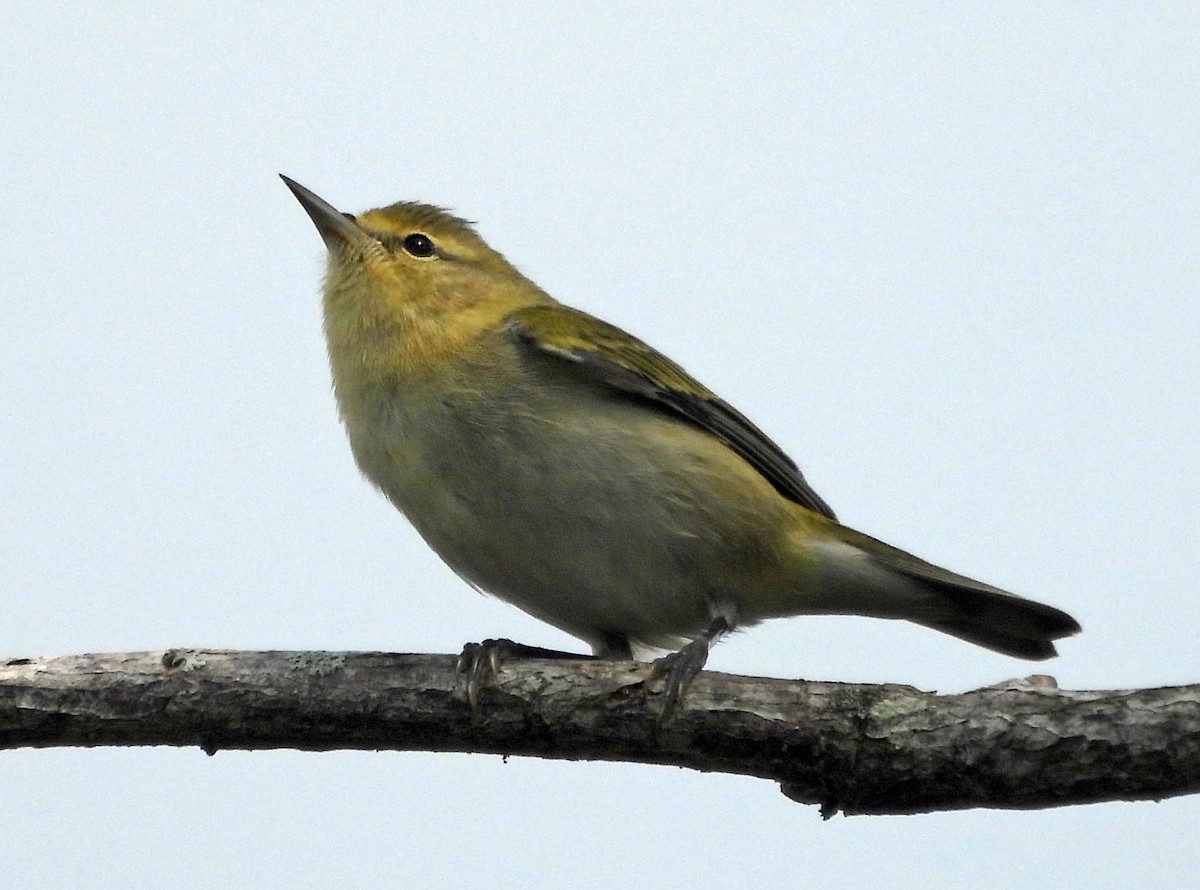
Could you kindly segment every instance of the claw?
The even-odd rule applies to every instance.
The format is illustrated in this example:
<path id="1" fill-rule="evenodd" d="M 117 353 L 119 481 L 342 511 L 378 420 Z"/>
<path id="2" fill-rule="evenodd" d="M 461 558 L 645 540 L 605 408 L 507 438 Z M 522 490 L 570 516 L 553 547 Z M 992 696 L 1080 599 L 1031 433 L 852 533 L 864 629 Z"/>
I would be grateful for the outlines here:
<path id="1" fill-rule="evenodd" d="M 465 677 L 465 692 L 467 701 L 476 719 L 481 718 L 480 691 L 485 683 L 499 674 L 503 660 L 515 657 L 558 659 L 568 660 L 587 659 L 591 656 L 565 652 L 520 644 L 508 639 L 485 639 L 480 643 L 466 643 L 455 665 L 456 684 L 460 677 Z"/>
<path id="2" fill-rule="evenodd" d="M 655 660 L 646 681 L 649 684 L 665 678 L 663 693 L 663 706 L 658 719 L 660 726 L 673 714 L 694 678 L 705 666 L 712 642 L 730 630 L 730 623 L 723 617 L 716 617 L 703 635 L 687 644 L 679 650 Z"/>
<path id="3" fill-rule="evenodd" d="M 466 643 L 455 665 L 455 680 L 465 677 L 465 692 L 468 704 L 476 718 L 481 714 L 479 692 L 482 684 L 499 673 L 503 658 L 520 651 L 519 645 L 508 639 L 488 639 L 478 643 Z"/>
<path id="4" fill-rule="evenodd" d="M 702 637 L 689 643 L 679 650 L 655 660 L 646 682 L 651 683 L 665 678 L 662 710 L 659 717 L 660 723 L 669 718 L 674 712 L 692 681 L 703 668 L 707 660 L 710 646 L 708 640 Z"/>

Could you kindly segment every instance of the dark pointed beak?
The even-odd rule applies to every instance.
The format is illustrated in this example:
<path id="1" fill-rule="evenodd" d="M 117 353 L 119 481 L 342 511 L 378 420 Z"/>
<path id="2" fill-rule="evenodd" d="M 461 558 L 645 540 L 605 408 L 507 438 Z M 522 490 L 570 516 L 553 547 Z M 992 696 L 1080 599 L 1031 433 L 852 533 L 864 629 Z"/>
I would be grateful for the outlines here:
<path id="1" fill-rule="evenodd" d="M 348 247 L 357 247 L 376 240 L 359 226 L 352 216 L 342 213 L 316 194 L 283 174 L 279 175 L 300 203 L 312 220 L 327 247 L 331 251 L 339 251 Z"/>

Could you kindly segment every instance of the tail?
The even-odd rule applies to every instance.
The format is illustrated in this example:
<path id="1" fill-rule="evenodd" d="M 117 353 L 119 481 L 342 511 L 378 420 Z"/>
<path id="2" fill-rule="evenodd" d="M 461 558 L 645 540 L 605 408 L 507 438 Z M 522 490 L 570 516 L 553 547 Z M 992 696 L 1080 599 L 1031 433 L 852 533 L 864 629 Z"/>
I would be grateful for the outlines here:
<path id="1" fill-rule="evenodd" d="M 1053 641 L 1080 632 L 1079 622 L 1063 611 L 946 570 L 847 527 L 836 527 L 841 544 L 837 558 L 843 570 L 830 595 L 851 608 L 833 610 L 906 619 L 1006 655 L 1033 660 L 1045 660 L 1057 654 Z"/>
<path id="2" fill-rule="evenodd" d="M 967 641 L 1010 656 L 1032 660 L 1043 660 L 1056 656 L 1057 652 L 1053 641 L 1079 632 L 1082 628 L 1073 617 L 1059 609 L 966 579 L 966 584 L 944 578 L 925 576 L 921 577 L 905 572 L 908 576 L 937 594 L 940 607 L 928 616 L 913 616 L 912 620 Z"/>

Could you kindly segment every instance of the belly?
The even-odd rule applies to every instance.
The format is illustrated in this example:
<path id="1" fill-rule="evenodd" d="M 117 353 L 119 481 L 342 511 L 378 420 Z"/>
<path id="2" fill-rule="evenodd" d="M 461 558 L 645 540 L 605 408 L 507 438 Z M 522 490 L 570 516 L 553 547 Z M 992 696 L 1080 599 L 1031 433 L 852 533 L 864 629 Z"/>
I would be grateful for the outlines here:
<path id="1" fill-rule="evenodd" d="M 758 571 L 771 548 L 761 528 L 775 519 L 758 514 L 784 510 L 781 498 L 738 457 L 732 479 L 724 446 L 689 424 L 620 400 L 604 400 L 586 406 L 587 418 L 574 417 L 555 406 L 533 411 L 515 406 L 440 404 L 396 417 L 385 434 L 351 439 L 360 467 L 413 524 L 432 548 L 467 581 L 590 643 L 616 632 L 647 645 L 669 647 L 704 630 L 715 610 L 735 606 L 747 572 Z"/>

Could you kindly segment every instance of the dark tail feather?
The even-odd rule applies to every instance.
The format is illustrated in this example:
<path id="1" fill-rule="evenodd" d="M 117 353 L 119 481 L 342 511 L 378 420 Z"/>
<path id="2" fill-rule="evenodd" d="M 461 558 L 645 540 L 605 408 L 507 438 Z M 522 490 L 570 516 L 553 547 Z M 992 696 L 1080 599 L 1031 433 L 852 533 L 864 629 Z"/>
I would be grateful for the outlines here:
<path id="1" fill-rule="evenodd" d="M 939 594 L 946 607 L 942 613 L 920 623 L 984 647 L 1012 656 L 1033 660 L 1045 660 L 1057 654 L 1053 641 L 1079 632 L 1081 628 L 1077 621 L 1066 613 L 1056 608 L 1000 591 L 982 590 L 924 577 L 919 580 Z"/>
<path id="2" fill-rule="evenodd" d="M 904 618 L 1004 654 L 1032 660 L 1042 660 L 1056 656 L 1055 640 L 1078 633 L 1081 629 L 1077 621 L 1062 610 L 1009 593 L 1001 589 L 942 568 L 847 527 L 837 526 L 837 538 L 866 555 L 878 568 L 906 577 L 914 586 L 907 596 L 890 597 L 896 611 L 877 606 L 897 591 L 885 580 L 875 580 L 877 600 L 863 608 L 864 599 L 859 596 L 857 613 Z M 848 574 L 842 595 L 862 585 L 864 573 Z"/>
<path id="3" fill-rule="evenodd" d="M 1079 632 L 1081 628 L 1077 621 L 1062 610 L 1012 594 L 1000 589 L 939 567 L 857 532 L 843 531 L 843 535 L 870 555 L 875 562 L 908 578 L 933 595 L 930 602 L 904 617 L 921 624 L 1004 654 L 1034 660 L 1043 660 L 1057 655 L 1053 641 Z"/>

